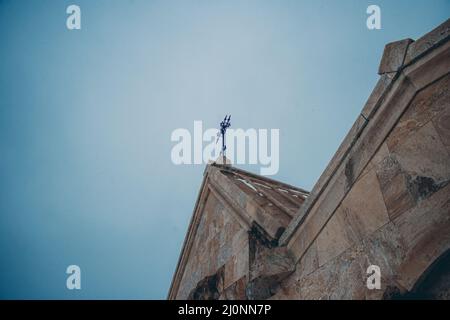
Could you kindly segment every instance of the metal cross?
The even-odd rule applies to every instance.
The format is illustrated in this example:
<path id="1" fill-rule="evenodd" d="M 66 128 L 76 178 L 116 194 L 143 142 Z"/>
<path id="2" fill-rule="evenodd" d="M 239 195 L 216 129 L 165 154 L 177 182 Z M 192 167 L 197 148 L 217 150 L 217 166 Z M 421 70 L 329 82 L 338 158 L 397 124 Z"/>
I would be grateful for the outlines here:
<path id="1" fill-rule="evenodd" d="M 225 139 L 226 131 L 231 125 L 230 121 L 231 117 L 231 115 L 226 115 L 224 119 L 220 124 L 220 130 L 217 134 L 217 138 L 216 143 L 217 143 L 221 135 L 222 139 L 222 152 L 221 152 L 224 159 L 224 165 L 225 163 L 225 154 L 226 146 Z"/>

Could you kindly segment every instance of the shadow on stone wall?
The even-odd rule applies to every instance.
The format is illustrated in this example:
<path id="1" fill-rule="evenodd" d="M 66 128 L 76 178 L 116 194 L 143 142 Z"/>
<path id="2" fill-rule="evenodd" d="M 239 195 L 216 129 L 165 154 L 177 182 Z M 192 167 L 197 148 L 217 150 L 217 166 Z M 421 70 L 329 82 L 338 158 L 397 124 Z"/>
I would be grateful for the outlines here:
<path id="1" fill-rule="evenodd" d="M 388 287 L 385 292 L 383 298 L 390 300 L 409 300 L 414 299 L 421 300 L 425 299 L 430 300 L 450 300 L 450 248 L 434 262 L 422 275 L 417 282 L 413 289 L 409 292 L 402 294 L 400 290 L 396 287 Z"/>

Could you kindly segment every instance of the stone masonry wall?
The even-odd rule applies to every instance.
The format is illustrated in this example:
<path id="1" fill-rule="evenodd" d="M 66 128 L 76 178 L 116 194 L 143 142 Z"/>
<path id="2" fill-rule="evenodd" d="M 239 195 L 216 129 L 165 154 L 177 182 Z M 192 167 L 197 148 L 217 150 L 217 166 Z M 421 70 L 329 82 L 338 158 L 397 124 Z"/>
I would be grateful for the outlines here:
<path id="1" fill-rule="evenodd" d="M 423 272 L 450 247 L 450 76 L 448 74 L 418 93 L 387 137 L 358 177 L 347 194 L 296 265 L 295 271 L 283 281 L 280 289 L 272 299 L 373 299 L 388 298 L 392 292 L 402 294 L 412 289 Z M 382 290 L 370 290 L 366 288 L 367 267 L 373 264 L 381 268 Z"/>
<path id="2" fill-rule="evenodd" d="M 229 211 L 211 192 L 207 198 L 202 217 L 198 225 L 197 236 L 194 241 L 193 247 L 183 275 L 179 290 L 177 295 L 177 299 L 181 299 L 194 298 L 198 299 L 207 298 L 219 298 L 224 290 L 243 277 L 245 278 L 248 272 L 248 237 L 247 230 L 243 228 L 233 217 Z M 210 277 L 209 284 L 201 281 Z"/>

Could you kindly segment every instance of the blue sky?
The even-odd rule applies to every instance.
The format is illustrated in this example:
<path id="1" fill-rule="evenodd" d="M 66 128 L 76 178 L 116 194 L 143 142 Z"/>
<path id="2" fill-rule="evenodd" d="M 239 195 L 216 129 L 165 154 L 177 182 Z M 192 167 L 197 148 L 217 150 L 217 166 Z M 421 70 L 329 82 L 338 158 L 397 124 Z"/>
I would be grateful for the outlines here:
<path id="1" fill-rule="evenodd" d="M 165 299 L 202 178 L 203 165 L 176 166 L 170 161 L 171 133 L 176 128 L 193 129 L 193 120 L 202 120 L 205 127 L 216 127 L 226 113 L 231 113 L 233 128 L 280 128 L 280 171 L 273 178 L 307 189 L 311 189 L 361 110 L 377 80 L 377 69 L 385 43 L 406 38 L 417 38 L 447 19 L 450 8 L 449 0 L 415 1 L 370 1 L 356 0 L 334 1 L 237 1 L 233 0 L 175 1 L 104 0 L 90 1 L 0 1 L 0 298 L 119 299 Z M 66 7 L 71 4 L 80 5 L 82 14 L 82 30 L 69 31 L 66 27 Z M 82 271 L 82 290 L 66 290 L 66 266 L 78 264 Z M 366 8 L 370 3 L 381 6 L 382 29 L 371 31 L 366 28 Z M 249 166 L 249 170 L 259 172 L 258 166 Z"/>

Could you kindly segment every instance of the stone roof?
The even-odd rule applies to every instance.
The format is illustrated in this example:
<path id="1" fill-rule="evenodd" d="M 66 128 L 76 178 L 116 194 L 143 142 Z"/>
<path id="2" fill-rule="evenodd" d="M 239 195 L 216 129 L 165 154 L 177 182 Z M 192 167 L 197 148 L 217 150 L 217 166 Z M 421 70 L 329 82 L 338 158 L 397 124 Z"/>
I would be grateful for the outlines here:
<path id="1" fill-rule="evenodd" d="M 207 168 L 209 180 L 209 187 L 241 216 L 245 221 L 245 225 L 249 228 L 255 224 L 262 228 L 269 240 L 277 240 L 295 215 L 310 193 L 303 189 L 243 170 L 229 165 L 224 165 L 216 163 L 211 163 Z"/>

